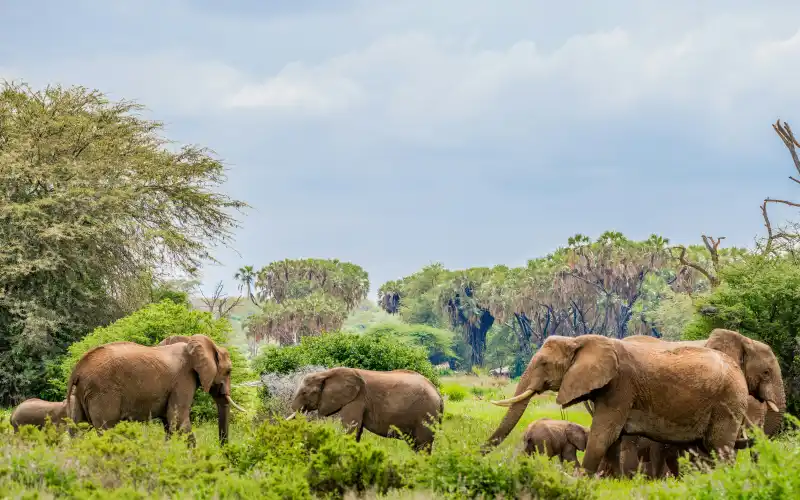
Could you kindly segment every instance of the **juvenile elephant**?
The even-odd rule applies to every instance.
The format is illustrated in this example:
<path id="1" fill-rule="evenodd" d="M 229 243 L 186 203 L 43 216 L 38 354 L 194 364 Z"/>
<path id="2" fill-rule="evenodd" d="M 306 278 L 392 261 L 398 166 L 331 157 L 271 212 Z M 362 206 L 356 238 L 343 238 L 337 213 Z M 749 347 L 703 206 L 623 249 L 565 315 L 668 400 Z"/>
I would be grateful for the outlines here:
<path id="1" fill-rule="evenodd" d="M 504 440 L 520 419 L 532 396 L 547 390 L 558 391 L 557 403 L 565 407 L 584 401 L 592 401 L 595 409 L 582 466 L 588 473 L 595 473 L 603 457 L 619 457 L 619 438 L 622 434 L 643 436 L 657 441 L 675 444 L 697 444 L 727 456 L 732 452 L 746 410 L 748 390 L 744 376 L 734 360 L 722 353 L 711 349 L 687 346 L 673 351 L 652 348 L 633 342 L 626 342 L 597 335 L 585 335 L 574 338 L 557 336 L 549 337 L 529 363 L 517 386 L 514 397 L 492 403 L 509 408 L 500 425 L 484 446 L 484 451 Z"/>
<path id="2" fill-rule="evenodd" d="M 540 453 L 550 457 L 557 456 L 563 461 L 569 461 L 578 465 L 577 450 L 584 451 L 586 447 L 588 429 L 583 426 L 569 421 L 541 418 L 529 424 L 525 431 L 523 436 L 524 450 L 527 454 Z"/>
<path id="3" fill-rule="evenodd" d="M 349 433 L 353 431 L 358 442 L 364 428 L 379 436 L 401 438 L 390 428 L 394 426 L 413 441 L 415 451 L 430 451 L 434 438 L 433 431 L 427 426 L 434 422 L 441 423 L 443 412 L 443 400 L 436 388 L 428 379 L 416 372 L 408 370 L 377 371 L 340 367 L 305 375 L 297 389 L 291 405 L 293 412 L 287 419 L 293 419 L 298 412 L 317 410 L 320 416 L 325 417 L 338 413 Z"/>
<path id="4" fill-rule="evenodd" d="M 154 418 L 161 420 L 168 436 L 175 430 L 189 434 L 189 441 L 192 446 L 194 441 L 189 414 L 198 385 L 211 395 L 217 404 L 219 440 L 224 444 L 228 437 L 230 404 L 243 411 L 230 397 L 230 375 L 232 367 L 229 352 L 204 335 L 193 335 L 186 341 L 173 342 L 166 338 L 159 346 L 149 347 L 130 342 L 114 342 L 91 349 L 81 358 L 73 370 L 68 383 L 68 414 L 76 424 L 85 421 L 100 429 L 110 428 L 120 421 L 147 421 Z"/>
<path id="5" fill-rule="evenodd" d="M 36 398 L 30 398 L 21 403 L 15 408 L 10 417 L 10 422 L 15 432 L 21 425 L 32 425 L 40 428 L 44 428 L 48 415 L 54 425 L 58 425 L 63 424 L 66 416 L 66 401 L 58 402 L 52 402 L 43 400 Z"/>

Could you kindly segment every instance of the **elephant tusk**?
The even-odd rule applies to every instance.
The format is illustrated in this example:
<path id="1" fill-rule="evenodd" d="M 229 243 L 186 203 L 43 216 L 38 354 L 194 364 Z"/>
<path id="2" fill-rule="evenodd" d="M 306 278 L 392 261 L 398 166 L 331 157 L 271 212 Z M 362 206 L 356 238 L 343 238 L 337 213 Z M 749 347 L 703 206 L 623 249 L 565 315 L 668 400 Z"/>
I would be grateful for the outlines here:
<path id="1" fill-rule="evenodd" d="M 286 420 L 291 420 L 295 418 L 297 414 L 297 412 L 296 411 L 287 417 L 286 416 Z"/>
<path id="2" fill-rule="evenodd" d="M 767 401 L 767 404 L 772 411 L 777 413 L 781 412 L 780 411 L 776 404 L 772 401 Z"/>
<path id="3" fill-rule="evenodd" d="M 226 397 L 227 400 L 233 407 L 242 412 L 246 412 L 246 410 L 234 402 L 230 396 L 228 394 Z"/>
<path id="4" fill-rule="evenodd" d="M 491 401 L 492 404 L 499 406 L 504 406 L 506 407 L 518 402 L 524 400 L 528 398 L 533 394 L 533 390 L 529 389 L 522 393 L 509 399 L 496 401 Z"/>

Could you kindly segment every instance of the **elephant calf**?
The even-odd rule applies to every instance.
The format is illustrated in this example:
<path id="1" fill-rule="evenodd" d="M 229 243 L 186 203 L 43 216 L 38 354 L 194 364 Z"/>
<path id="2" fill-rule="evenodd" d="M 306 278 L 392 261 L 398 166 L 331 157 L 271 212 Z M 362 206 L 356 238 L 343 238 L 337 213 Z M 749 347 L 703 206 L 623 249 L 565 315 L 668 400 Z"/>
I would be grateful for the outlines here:
<path id="1" fill-rule="evenodd" d="M 340 367 L 305 375 L 297 389 L 291 405 L 293 412 L 287 419 L 293 419 L 298 412 L 317 410 L 322 417 L 338 414 L 349 433 L 354 431 L 359 442 L 364 428 L 379 436 L 399 438 L 392 427 L 396 427 L 402 434 L 411 438 L 415 451 L 425 450 L 429 452 L 434 439 L 433 431 L 428 427 L 433 421 L 440 423 L 443 413 L 443 400 L 437 389 L 428 379 L 416 372 L 408 370 L 377 371 Z"/>
<path id="2" fill-rule="evenodd" d="M 527 454 L 531 454 L 535 452 L 547 455 L 549 457 L 557 456 L 563 461 L 569 461 L 578 466 L 577 449 L 582 451 L 586 449 L 588 429 L 581 425 L 568 421 L 542 418 L 530 423 L 523 434 L 524 449 Z"/>
<path id="3" fill-rule="evenodd" d="M 36 398 L 32 398 L 26 400 L 16 407 L 10 417 L 10 423 L 16 432 L 21 425 L 33 425 L 40 428 L 44 428 L 48 415 L 54 425 L 59 425 L 64 423 L 64 419 L 67 414 L 67 408 L 66 401 L 58 402 L 52 402 L 43 400 Z"/>

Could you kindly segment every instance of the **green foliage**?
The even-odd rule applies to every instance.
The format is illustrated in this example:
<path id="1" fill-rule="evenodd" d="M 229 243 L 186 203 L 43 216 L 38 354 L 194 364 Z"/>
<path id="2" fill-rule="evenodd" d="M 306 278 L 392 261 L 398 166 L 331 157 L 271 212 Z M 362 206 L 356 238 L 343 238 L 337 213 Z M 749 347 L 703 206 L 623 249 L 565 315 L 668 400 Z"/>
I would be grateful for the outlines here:
<path id="1" fill-rule="evenodd" d="M 369 280 L 366 271 L 354 264 L 337 260 L 314 259 L 286 260 L 271 263 L 258 271 L 255 286 L 258 295 L 263 302 L 262 312 L 249 318 L 246 323 L 248 334 L 256 342 L 266 339 L 276 339 L 282 344 L 296 344 L 299 338 L 318 334 L 322 332 L 339 330 L 348 314 L 365 298 L 369 288 Z M 242 269 L 237 275 L 241 279 L 246 270 Z"/>
<path id="2" fill-rule="evenodd" d="M 429 361 L 434 365 L 459 359 L 453 348 L 455 340 L 455 335 L 452 331 L 432 327 L 422 324 L 393 323 L 376 324 L 369 328 L 366 333 L 371 334 L 380 334 L 400 339 L 412 345 L 421 346 L 427 351 Z"/>
<path id="3" fill-rule="evenodd" d="M 385 333 L 351 334 L 333 332 L 314 337 L 303 337 L 299 345 L 279 348 L 274 346 L 265 346 L 260 354 L 252 362 L 253 370 L 259 373 L 288 373 L 300 367 L 310 365 L 319 365 L 329 367 L 341 366 L 381 371 L 404 369 L 416 371 L 438 385 L 438 377 L 427 357 L 427 353 L 423 348 L 411 345 Z"/>
<path id="4" fill-rule="evenodd" d="M 784 380 L 787 386 L 787 408 L 790 413 L 800 414 L 800 398 L 796 389 L 800 386 L 800 348 L 798 343 L 800 331 L 800 265 L 790 257 L 764 259 L 754 256 L 740 262 L 727 266 L 720 271 L 721 285 L 706 297 L 697 301 L 698 313 L 685 330 L 684 339 L 705 339 L 713 328 L 729 328 L 747 336 L 768 343 L 778 358 Z"/>
<path id="5" fill-rule="evenodd" d="M 42 392 L 47 384 L 47 364 L 63 354 L 68 345 L 96 327 L 109 323 L 148 303 L 151 283 L 145 278 L 156 270 L 171 267 L 186 270 L 198 267 L 207 255 L 208 244 L 227 242 L 236 223 L 229 210 L 245 206 L 216 191 L 225 180 L 223 164 L 195 145 L 175 148 L 159 135 L 162 124 L 137 117 L 142 106 L 128 101 L 110 102 L 102 93 L 81 87 L 52 86 L 37 91 L 24 84 L 2 83 L 0 91 L 0 287 L 0 404 Z"/>
<path id="6" fill-rule="evenodd" d="M 233 366 L 232 383 L 240 383 L 252 377 L 244 357 L 238 349 L 228 345 L 228 336 L 230 332 L 230 323 L 224 319 L 216 319 L 208 312 L 189 309 L 166 298 L 161 302 L 148 305 L 140 310 L 105 327 L 98 328 L 78 342 L 71 345 L 66 356 L 62 360 L 58 368 L 58 377 L 51 380 L 52 387 L 50 395 L 53 400 L 63 399 L 66 392 L 66 384 L 75 365 L 87 351 L 97 346 L 118 341 L 128 341 L 149 346 L 156 345 L 168 336 L 202 334 L 208 336 L 216 343 L 228 348 Z M 213 399 L 201 390 L 198 390 L 192 410 L 193 418 L 202 420 L 216 418 L 217 412 Z M 243 394 L 242 388 L 233 387 L 231 396 L 236 399 Z"/>
<path id="7" fill-rule="evenodd" d="M 402 324 L 401 320 L 395 316 L 389 314 L 384 311 L 369 299 L 364 299 L 358 307 L 352 311 L 342 325 L 341 331 L 348 333 L 361 333 L 366 331 L 376 325 L 391 323 Z"/>
<path id="8" fill-rule="evenodd" d="M 468 394 L 466 389 L 458 384 L 453 383 L 449 384 L 442 385 L 441 390 L 442 395 L 446 396 L 447 400 L 455 402 L 462 401 L 466 398 Z"/>

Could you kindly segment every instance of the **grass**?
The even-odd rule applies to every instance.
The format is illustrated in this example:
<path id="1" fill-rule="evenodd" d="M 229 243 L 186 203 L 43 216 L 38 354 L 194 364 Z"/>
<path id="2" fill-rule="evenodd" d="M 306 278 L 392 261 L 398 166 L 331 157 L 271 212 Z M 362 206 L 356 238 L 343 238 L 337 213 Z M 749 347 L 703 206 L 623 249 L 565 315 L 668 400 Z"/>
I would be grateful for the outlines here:
<path id="1" fill-rule="evenodd" d="M 297 421 L 257 424 L 248 416 L 238 416 L 231 425 L 231 444 L 223 449 L 218 445 L 215 422 L 195 424 L 198 447 L 189 450 L 180 439 L 165 441 L 160 424 L 124 423 L 100 435 L 90 430 L 73 439 L 52 430 L 27 429 L 14 436 L 8 423 L 9 410 L 0 412 L 0 497 L 79 498 L 352 498 L 357 494 L 365 498 L 407 499 L 488 497 L 493 498 L 797 498 L 800 494 L 800 442 L 794 434 L 780 440 L 758 442 L 759 461 L 755 464 L 742 452 L 734 465 L 718 467 L 709 472 L 693 471 L 680 480 L 649 481 L 639 477 L 629 480 L 576 478 L 554 461 L 521 455 L 521 435 L 528 423 L 542 417 L 570 420 L 588 426 L 592 419 L 581 406 L 561 411 L 550 394 L 536 396 L 510 437 L 492 453 L 482 457 L 477 450 L 502 419 L 506 409 L 489 404 L 489 399 L 513 395 L 514 383 L 498 382 L 481 376 L 445 377 L 443 387 L 461 387 L 465 397 L 459 401 L 446 401 L 443 425 L 430 456 L 415 454 L 406 443 L 365 433 L 360 444 L 344 434 L 337 423 Z M 256 399 L 247 400 L 254 415 Z"/>

